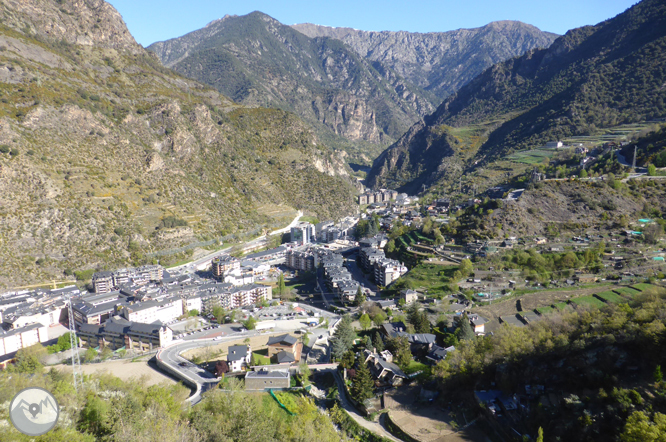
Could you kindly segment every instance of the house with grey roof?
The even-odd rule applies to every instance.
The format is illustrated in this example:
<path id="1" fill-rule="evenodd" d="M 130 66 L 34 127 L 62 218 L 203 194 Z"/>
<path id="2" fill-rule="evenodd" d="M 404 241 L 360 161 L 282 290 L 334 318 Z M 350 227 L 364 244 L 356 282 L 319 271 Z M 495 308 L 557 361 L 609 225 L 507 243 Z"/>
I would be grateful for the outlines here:
<path id="1" fill-rule="evenodd" d="M 289 364 L 301 361 L 300 360 L 302 349 L 302 343 L 298 342 L 297 338 L 288 334 L 274 336 L 269 338 L 267 343 L 268 351 L 268 357 L 273 358 L 280 364 Z"/>
<path id="2" fill-rule="evenodd" d="M 235 346 L 229 346 L 228 350 L 227 361 L 229 368 L 230 372 L 239 372 L 250 365 L 251 359 L 251 347 L 248 345 L 237 345 Z"/>
<path id="3" fill-rule="evenodd" d="M 431 364 L 435 364 L 440 361 L 445 359 L 448 354 L 449 353 L 455 350 L 455 346 L 446 347 L 446 348 L 435 345 L 431 349 L 426 356 L 426 358 Z"/>
<path id="4" fill-rule="evenodd" d="M 245 376 L 245 390 L 254 391 L 264 391 L 270 389 L 279 389 L 290 388 L 290 375 L 289 371 L 276 371 L 261 370 L 257 371 L 248 371 Z"/>
<path id="5" fill-rule="evenodd" d="M 399 386 L 409 377 L 394 363 L 388 360 L 386 356 L 365 350 L 364 352 L 365 358 L 358 362 L 361 363 L 367 363 L 373 376 L 379 383 L 384 385 Z"/>

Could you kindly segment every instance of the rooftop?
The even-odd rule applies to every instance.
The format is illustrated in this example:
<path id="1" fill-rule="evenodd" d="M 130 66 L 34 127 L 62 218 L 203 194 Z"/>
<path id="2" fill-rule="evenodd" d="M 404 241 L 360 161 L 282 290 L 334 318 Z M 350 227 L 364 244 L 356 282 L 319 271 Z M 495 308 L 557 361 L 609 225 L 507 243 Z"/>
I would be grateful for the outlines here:
<path id="1" fill-rule="evenodd" d="M 292 346 L 296 344 L 297 342 L 297 338 L 288 334 L 284 334 L 284 335 L 275 336 L 268 339 L 268 341 L 267 345 L 271 345 L 282 344 Z"/>

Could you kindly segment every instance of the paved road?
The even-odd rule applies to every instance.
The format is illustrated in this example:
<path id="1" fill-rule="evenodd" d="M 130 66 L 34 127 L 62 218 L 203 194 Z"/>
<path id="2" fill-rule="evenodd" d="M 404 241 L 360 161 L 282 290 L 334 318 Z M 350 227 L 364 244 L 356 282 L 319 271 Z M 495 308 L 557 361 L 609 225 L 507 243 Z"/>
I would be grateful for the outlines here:
<path id="1" fill-rule="evenodd" d="M 620 153 L 620 150 L 615 150 L 615 154 L 619 163 L 624 166 L 630 168 L 633 166 L 629 163 L 625 157 L 625 156 Z M 635 169 L 637 173 L 634 175 L 639 175 L 647 173 L 647 169 L 643 167 L 638 167 L 637 165 L 636 169 Z"/>
<path id="2" fill-rule="evenodd" d="M 345 260 L 345 265 L 348 269 L 353 277 L 361 286 L 364 290 L 364 293 L 368 288 L 371 292 L 365 292 L 368 299 L 375 302 L 381 300 L 381 298 L 376 291 L 378 291 L 377 287 L 365 274 L 359 267 L 355 259 L 357 255 L 355 253 Z"/>
<path id="3" fill-rule="evenodd" d="M 369 421 L 359 414 L 353 405 L 349 401 L 345 393 L 343 382 L 336 369 L 331 370 L 338 386 L 340 401 L 342 406 L 357 423 L 364 428 L 376 434 L 396 442 L 403 442 L 394 436 L 379 423 Z M 384 422 L 381 418 L 379 422 Z"/>
<path id="4" fill-rule="evenodd" d="M 198 269 L 201 270 L 208 265 L 209 262 L 213 259 L 221 255 L 230 251 L 232 247 L 226 247 L 228 248 L 221 249 L 185 264 L 168 269 L 169 272 L 173 274 L 188 273 L 192 273 Z M 287 232 L 298 223 L 298 220 L 303 216 L 303 212 L 299 210 L 295 218 L 289 225 L 284 228 L 276 230 L 268 234 L 270 236 Z M 265 242 L 267 237 L 266 235 L 262 235 L 245 243 L 246 248 L 254 246 L 260 242 Z"/>
<path id="5" fill-rule="evenodd" d="M 196 389 L 195 393 L 188 399 L 193 405 L 201 401 L 201 394 L 211 388 L 215 387 L 219 381 L 215 376 L 179 355 L 188 350 L 261 335 L 272 336 L 308 327 L 304 325 L 305 318 L 300 318 L 296 320 L 276 321 L 276 329 L 268 334 L 255 330 L 239 332 L 237 324 L 229 324 L 209 330 L 199 331 L 168 347 L 162 349 L 157 353 L 158 365 L 164 371 L 183 380 L 189 385 Z M 317 333 L 328 336 L 328 332 L 323 329 L 310 329 L 313 333 Z M 322 312 L 329 317 L 331 325 L 336 317 L 327 312 Z M 224 331 L 224 336 L 220 335 Z"/>

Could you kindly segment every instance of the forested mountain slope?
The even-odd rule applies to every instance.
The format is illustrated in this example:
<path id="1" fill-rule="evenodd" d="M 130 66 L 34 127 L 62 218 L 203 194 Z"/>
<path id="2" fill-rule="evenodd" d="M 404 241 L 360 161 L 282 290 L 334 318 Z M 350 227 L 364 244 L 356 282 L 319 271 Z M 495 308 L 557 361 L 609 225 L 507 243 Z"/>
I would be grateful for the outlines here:
<path id="1" fill-rule="evenodd" d="M 597 128 L 665 117 L 666 110 L 666 4 L 657 0 L 644 0 L 621 14 L 597 25 L 574 29 L 558 39 L 547 49 L 532 50 L 524 55 L 493 66 L 474 79 L 454 95 L 444 101 L 437 111 L 415 126 L 376 160 L 369 175 L 370 184 L 376 186 L 391 184 L 411 190 L 419 189 L 422 184 L 430 185 L 442 179 L 455 179 L 464 171 L 468 172 L 519 149 L 542 146 L 545 142 L 573 135 L 594 133 Z M 466 151 L 459 149 L 458 144 L 466 146 Z"/>

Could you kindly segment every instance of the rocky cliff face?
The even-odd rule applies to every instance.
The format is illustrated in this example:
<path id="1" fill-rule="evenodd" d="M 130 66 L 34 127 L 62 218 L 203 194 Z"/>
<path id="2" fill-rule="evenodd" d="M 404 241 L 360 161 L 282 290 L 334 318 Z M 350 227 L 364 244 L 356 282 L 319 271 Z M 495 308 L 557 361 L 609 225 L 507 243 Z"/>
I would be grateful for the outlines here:
<path id="1" fill-rule="evenodd" d="M 379 63 L 390 68 L 402 77 L 431 94 L 440 100 L 453 93 L 491 65 L 522 54 L 531 49 L 548 47 L 558 35 L 541 31 L 536 27 L 516 21 L 498 21 L 476 29 L 461 29 L 453 31 L 426 33 L 394 32 L 387 31 L 377 32 L 364 31 L 347 28 L 337 28 L 308 24 L 298 24 L 291 27 L 311 37 L 328 37 L 341 40 L 364 58 Z"/>
<path id="2" fill-rule="evenodd" d="M 0 257 L 0 288 L 64 278 L 63 272 L 138 264 L 152 260 L 150 254 L 228 235 L 287 224 L 299 208 L 326 218 L 352 212 L 354 189 L 343 152 L 327 148 L 305 123 L 292 113 L 274 109 L 256 108 L 237 105 L 217 91 L 164 68 L 153 55 L 138 47 L 123 27 L 110 24 L 120 17 L 107 3 L 91 1 L 73 3 L 53 1 L 2 3 L 4 20 L 0 28 Z M 160 256 L 162 262 L 184 258 L 182 254 Z M 172 231 L 165 219 L 187 224 Z M 103 19 L 98 29 L 96 16 Z"/>
<path id="3" fill-rule="evenodd" d="M 435 108 L 420 89 L 407 82 L 392 70 L 380 64 L 368 61 L 337 40 L 325 38 L 309 38 L 262 13 L 256 12 L 243 17 L 229 16 L 210 23 L 204 28 L 179 38 L 151 45 L 149 49 L 157 54 L 164 64 L 183 74 L 211 85 L 242 104 L 277 107 L 295 112 L 313 125 L 323 139 L 334 144 L 347 145 L 351 142 L 365 142 L 379 145 L 387 143 L 400 136 L 409 126 Z"/>
<path id="4" fill-rule="evenodd" d="M 31 34 L 54 41 L 62 41 L 72 44 L 127 50 L 135 54 L 142 49 L 136 42 L 128 30 L 120 14 L 108 3 L 102 0 L 4 0 L 0 5 L 0 15 L 3 25 L 21 32 Z"/>

